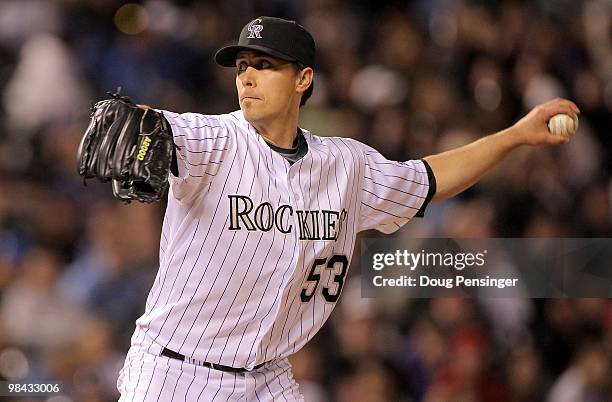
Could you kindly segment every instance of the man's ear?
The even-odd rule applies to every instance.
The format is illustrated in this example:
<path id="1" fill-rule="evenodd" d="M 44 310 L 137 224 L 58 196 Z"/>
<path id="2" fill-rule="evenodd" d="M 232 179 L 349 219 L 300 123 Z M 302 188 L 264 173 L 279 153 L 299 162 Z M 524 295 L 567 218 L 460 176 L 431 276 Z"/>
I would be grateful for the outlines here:
<path id="1" fill-rule="evenodd" d="M 311 67 L 307 67 L 298 72 L 298 80 L 296 89 L 300 92 L 305 92 L 311 84 L 313 79 L 314 73 L 313 69 Z"/>

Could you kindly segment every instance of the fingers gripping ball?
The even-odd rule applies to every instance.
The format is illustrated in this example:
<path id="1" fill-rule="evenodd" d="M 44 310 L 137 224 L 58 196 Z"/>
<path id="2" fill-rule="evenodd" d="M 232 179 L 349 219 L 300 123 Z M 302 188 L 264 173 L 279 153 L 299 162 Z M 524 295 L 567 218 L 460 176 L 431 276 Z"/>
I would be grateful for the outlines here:
<path id="1" fill-rule="evenodd" d="M 569 137 L 575 133 L 578 127 L 579 122 L 577 117 L 573 118 L 566 114 L 558 114 L 549 119 L 548 126 L 549 130 L 552 134 L 570 138 Z"/>
<path id="2" fill-rule="evenodd" d="M 84 179 L 95 178 L 103 182 L 111 181 L 114 196 L 126 202 L 133 200 L 141 202 L 153 202 L 159 200 L 168 186 L 168 179 L 171 163 L 173 142 L 171 132 L 162 114 L 152 109 L 139 107 L 128 98 L 117 94 L 111 94 L 111 99 L 102 100 L 92 107 L 91 121 L 81 141 L 77 154 L 77 171 Z"/>

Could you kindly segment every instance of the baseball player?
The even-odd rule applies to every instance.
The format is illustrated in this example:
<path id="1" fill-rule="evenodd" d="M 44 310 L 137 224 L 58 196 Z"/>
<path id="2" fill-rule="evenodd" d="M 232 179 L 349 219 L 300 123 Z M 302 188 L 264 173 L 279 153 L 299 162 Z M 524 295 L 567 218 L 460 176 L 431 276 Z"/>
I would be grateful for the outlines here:
<path id="1" fill-rule="evenodd" d="M 546 123 L 554 114 L 565 113 L 575 118 L 580 111 L 570 100 L 557 99 L 537 107 L 512 127 L 457 149 L 422 159 L 403 162 L 390 161 L 372 148 L 351 139 L 318 136 L 298 126 L 299 109 L 312 93 L 315 43 L 311 35 L 296 22 L 262 16 L 245 25 L 236 45 L 221 48 L 214 57 L 219 65 L 235 69 L 240 110 L 220 115 L 184 114 L 162 111 L 171 131 L 175 149 L 172 162 L 168 200 L 159 249 L 159 271 L 146 302 L 146 311 L 137 321 L 131 345 L 117 383 L 123 401 L 173 401 L 302 400 L 287 358 L 306 344 L 327 320 L 343 289 L 357 233 L 371 228 L 390 234 L 416 216 L 422 216 L 429 201 L 447 199 L 470 186 L 515 147 L 526 145 L 567 143 L 567 138 L 550 134 Z M 143 158 L 147 150 L 140 146 Z"/>

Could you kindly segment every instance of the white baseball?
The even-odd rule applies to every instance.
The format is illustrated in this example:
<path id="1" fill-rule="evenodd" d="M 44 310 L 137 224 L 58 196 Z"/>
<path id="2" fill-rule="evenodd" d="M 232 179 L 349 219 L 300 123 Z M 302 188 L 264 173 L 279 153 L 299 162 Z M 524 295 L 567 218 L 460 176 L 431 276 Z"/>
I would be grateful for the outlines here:
<path id="1" fill-rule="evenodd" d="M 576 131 L 578 127 L 578 118 L 572 118 L 568 115 L 564 114 L 558 114 L 549 119 L 548 126 L 549 130 L 552 134 L 561 136 L 568 137 L 572 136 Z"/>

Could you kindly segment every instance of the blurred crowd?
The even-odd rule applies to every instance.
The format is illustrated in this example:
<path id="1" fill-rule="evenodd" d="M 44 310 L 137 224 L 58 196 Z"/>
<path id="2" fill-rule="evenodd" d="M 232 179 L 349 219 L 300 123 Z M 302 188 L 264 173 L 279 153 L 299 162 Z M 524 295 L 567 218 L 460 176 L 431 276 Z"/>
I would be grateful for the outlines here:
<path id="1" fill-rule="evenodd" d="M 243 24 L 260 14 L 296 19 L 312 32 L 318 46 L 314 94 L 302 111 L 301 125 L 319 135 L 351 136 L 376 148 L 389 158 L 405 161 L 452 148 L 511 125 L 536 104 L 558 96 L 574 99 L 582 111 L 579 131 L 567 146 L 518 150 L 473 188 L 453 200 L 430 205 L 424 219 L 416 219 L 400 231 L 393 241 L 419 237 L 612 237 L 612 134 L 612 3 L 607 0 L 494 0 L 330 0 L 182 1 L 154 0 L 130 3 L 116 0 L 2 0 L 0 12 L 0 380 L 62 382 L 64 396 L 46 399 L 53 402 L 116 400 L 115 382 L 156 270 L 160 231 L 165 205 L 123 205 L 112 197 L 110 186 L 90 181 L 85 188 L 75 169 L 76 149 L 88 122 L 90 104 L 118 87 L 135 101 L 178 112 L 222 113 L 238 109 L 233 70 L 216 67 L 211 59 L 215 49 L 236 38 Z M 506 402 L 612 402 L 612 301 L 604 299 L 545 300 L 539 299 L 361 299 L 359 256 L 355 256 L 347 288 L 329 322 L 309 345 L 292 358 L 295 376 L 307 401 Z"/>

